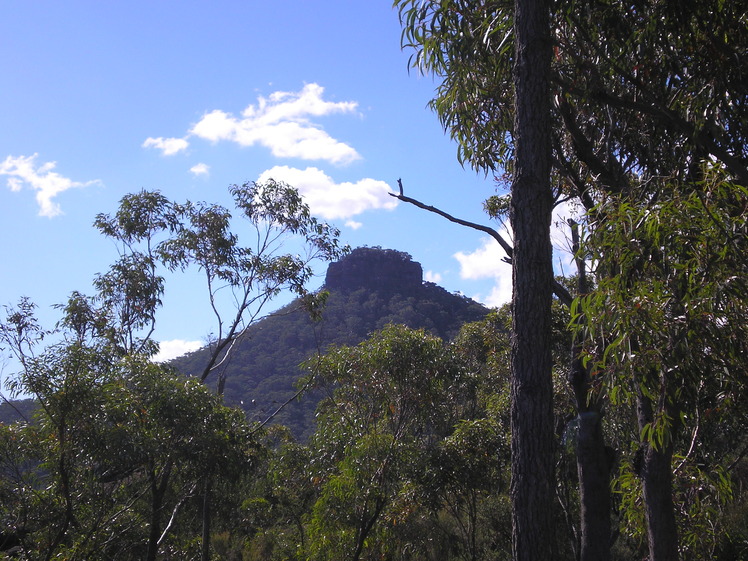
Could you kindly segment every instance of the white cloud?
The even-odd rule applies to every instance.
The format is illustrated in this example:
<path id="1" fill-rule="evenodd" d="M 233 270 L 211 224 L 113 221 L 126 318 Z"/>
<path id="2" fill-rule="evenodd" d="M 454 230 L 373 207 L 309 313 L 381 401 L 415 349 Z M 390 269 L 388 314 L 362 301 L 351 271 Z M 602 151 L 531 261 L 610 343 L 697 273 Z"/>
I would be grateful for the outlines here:
<path id="1" fill-rule="evenodd" d="M 493 279 L 495 284 L 490 294 L 486 296 L 477 294 L 473 298 L 489 306 L 499 306 L 511 300 L 512 290 L 512 266 L 502 260 L 507 255 L 494 238 L 483 238 L 481 247 L 470 253 L 459 252 L 453 255 L 460 262 L 460 278 L 471 280 Z"/>
<path id="2" fill-rule="evenodd" d="M 220 140 L 235 140 L 236 128 L 236 119 L 231 115 L 219 110 L 214 110 L 205 114 L 198 123 L 194 125 L 190 132 L 194 135 L 212 142 L 217 142 Z"/>
<path id="3" fill-rule="evenodd" d="M 321 99 L 325 89 L 314 82 L 304 86 L 300 92 L 275 92 L 270 95 L 268 100 L 259 96 L 257 106 L 248 106 L 242 114 L 248 118 L 254 118 L 261 122 L 270 123 L 286 120 L 304 119 L 306 115 L 322 116 L 337 112 L 356 112 L 357 102 L 328 102 Z"/>
<path id="4" fill-rule="evenodd" d="M 487 297 L 474 298 L 489 307 L 500 307 L 505 304 L 510 302 L 512 298 L 512 284 L 511 273 L 507 276 L 503 276 L 499 278 Z"/>
<path id="5" fill-rule="evenodd" d="M 331 102 L 323 100 L 324 88 L 314 83 L 305 85 L 300 92 L 274 92 L 267 98 L 259 97 L 256 104 L 250 104 L 238 117 L 221 110 L 214 110 L 204 115 L 190 130 L 190 134 L 213 142 L 224 140 L 235 142 L 243 146 L 261 145 L 271 150 L 274 156 L 279 157 L 329 161 L 334 164 L 345 164 L 361 158 L 359 154 L 350 146 L 333 138 L 317 124 L 311 121 L 309 117 L 319 117 L 337 113 L 356 113 L 357 102 Z"/>
<path id="6" fill-rule="evenodd" d="M 460 274 L 462 279 L 476 280 L 500 276 L 506 272 L 511 267 L 502 260 L 506 255 L 504 251 L 498 243 L 492 238 L 481 238 L 482 246 L 471 253 L 458 252 L 453 256 L 459 261 L 461 268 Z"/>
<path id="7" fill-rule="evenodd" d="M 163 156 L 171 156 L 187 149 L 189 145 L 188 141 L 183 138 L 166 138 L 160 137 L 156 138 L 150 137 L 143 142 L 142 147 L 147 148 L 152 147 L 161 150 Z"/>
<path id="8" fill-rule="evenodd" d="M 354 183 L 349 182 L 337 183 L 320 169 L 313 167 L 309 167 L 303 170 L 286 166 L 276 166 L 262 173 L 258 179 L 259 183 L 272 179 L 285 182 L 298 189 L 314 215 L 327 219 L 347 219 L 371 209 L 394 209 L 397 205 L 397 200 L 389 195 L 390 187 L 383 181 L 367 178 L 362 179 Z"/>
<path id="9" fill-rule="evenodd" d="M 583 211 L 580 206 L 569 201 L 567 201 L 554 208 L 551 226 L 551 239 L 554 250 L 554 266 L 556 266 L 556 274 L 574 274 L 576 270 L 574 263 L 574 257 L 571 246 L 571 231 L 567 221 L 571 218 L 578 222 L 581 220 L 580 216 Z"/>
<path id="10" fill-rule="evenodd" d="M 208 175 L 210 169 L 208 165 L 204 163 L 199 163 L 191 167 L 189 171 L 195 175 L 195 176 Z"/>
<path id="11" fill-rule="evenodd" d="M 510 301 L 512 296 L 512 270 L 510 265 L 503 261 L 506 254 L 497 242 L 491 238 L 483 238 L 481 247 L 470 253 L 459 252 L 453 256 L 459 261 L 461 278 L 471 280 L 494 279 L 494 286 L 488 295 L 476 294 L 473 298 L 489 306 L 500 306 Z M 551 239 L 554 250 L 554 265 L 558 265 L 556 273 L 572 274 L 575 270 L 570 245 L 570 231 L 566 219 L 571 218 L 579 220 L 580 208 L 569 202 L 560 204 L 554 209 L 551 227 Z M 507 222 L 505 226 L 505 238 L 511 245 L 512 241 L 512 233 Z"/>
<path id="12" fill-rule="evenodd" d="M 171 360 L 189 352 L 195 351 L 202 347 L 204 343 L 200 341 L 188 341 L 177 339 L 159 342 L 159 352 L 154 356 L 153 360 L 156 362 L 165 362 Z"/>
<path id="13" fill-rule="evenodd" d="M 345 222 L 345 226 L 354 230 L 357 230 L 363 226 L 362 222 L 358 222 L 353 220 L 349 220 Z"/>
<path id="14" fill-rule="evenodd" d="M 88 186 L 94 184 L 100 184 L 99 179 L 85 182 L 76 182 L 53 171 L 56 166 L 56 162 L 48 162 L 36 167 L 36 160 L 38 153 L 31 156 L 7 157 L 0 165 L 0 175 L 8 176 L 7 183 L 11 190 L 20 191 L 25 185 L 36 191 L 36 199 L 39 206 L 39 216 L 53 217 L 63 213 L 59 204 L 53 201 L 54 197 L 71 188 Z"/>
<path id="15" fill-rule="evenodd" d="M 435 273 L 429 270 L 425 272 L 424 276 L 424 280 L 428 282 L 437 283 L 441 282 L 442 278 L 441 274 L 437 273 Z"/>

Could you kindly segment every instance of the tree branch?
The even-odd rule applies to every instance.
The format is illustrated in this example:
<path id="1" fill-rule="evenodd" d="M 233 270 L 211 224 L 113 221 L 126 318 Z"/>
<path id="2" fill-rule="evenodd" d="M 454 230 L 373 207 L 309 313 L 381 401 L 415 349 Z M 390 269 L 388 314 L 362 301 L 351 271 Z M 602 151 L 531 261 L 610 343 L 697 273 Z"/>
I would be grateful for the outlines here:
<path id="1" fill-rule="evenodd" d="M 493 237 L 503 248 L 507 255 L 503 260 L 511 264 L 513 248 L 497 231 L 490 227 L 461 219 L 453 216 L 435 207 L 423 203 L 415 199 L 403 195 L 403 188 L 401 179 L 397 179 L 400 193 L 396 194 L 391 192 L 388 194 L 406 203 L 412 204 L 422 209 L 439 215 L 454 223 L 481 231 Z"/>
<path id="2" fill-rule="evenodd" d="M 568 132 L 571 137 L 577 156 L 593 173 L 597 175 L 600 181 L 612 191 L 619 194 L 628 192 L 630 188 L 624 171 L 617 160 L 613 158 L 606 162 L 596 153 L 593 144 L 582 131 L 576 121 L 569 103 L 563 100 L 559 100 L 557 106 Z"/>
<path id="3" fill-rule="evenodd" d="M 398 178 L 399 193 L 390 192 L 389 195 L 399 200 L 443 217 L 451 222 L 483 232 L 489 235 L 497 241 L 507 254 L 503 261 L 510 264 L 512 263 L 513 247 L 493 228 L 458 218 L 440 209 L 404 195 L 402 181 Z M 554 293 L 561 303 L 570 308 L 573 298 L 567 289 L 554 279 L 552 288 Z"/>

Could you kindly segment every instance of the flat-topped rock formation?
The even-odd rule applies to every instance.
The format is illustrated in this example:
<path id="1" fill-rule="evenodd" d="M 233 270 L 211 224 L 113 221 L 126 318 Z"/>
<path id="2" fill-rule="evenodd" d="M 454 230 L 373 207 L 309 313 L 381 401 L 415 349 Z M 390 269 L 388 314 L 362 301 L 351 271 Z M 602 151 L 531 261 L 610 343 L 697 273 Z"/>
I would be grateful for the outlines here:
<path id="1" fill-rule="evenodd" d="M 420 264 L 413 261 L 409 254 L 395 250 L 387 249 L 362 247 L 354 250 L 340 261 L 330 264 L 326 276 L 325 286 L 328 290 L 349 291 L 364 288 L 389 292 L 395 291 L 410 292 L 423 284 L 423 271 Z"/>

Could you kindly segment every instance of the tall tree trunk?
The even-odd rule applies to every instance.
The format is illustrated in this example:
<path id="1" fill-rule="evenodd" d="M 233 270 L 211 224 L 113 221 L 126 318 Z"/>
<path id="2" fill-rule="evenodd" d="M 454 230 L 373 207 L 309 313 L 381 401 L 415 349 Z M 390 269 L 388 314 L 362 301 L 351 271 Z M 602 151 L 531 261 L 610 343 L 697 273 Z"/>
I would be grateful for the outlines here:
<path id="1" fill-rule="evenodd" d="M 580 561 L 610 561 L 611 525 L 610 471 L 612 466 L 606 449 L 602 431 L 602 410 L 591 394 L 591 376 L 580 357 L 582 349 L 579 341 L 575 340 L 572 344 L 569 380 L 575 396 L 578 427 L 576 453 L 579 484 L 581 537 L 580 546 Z M 578 273 L 577 280 L 577 293 L 582 296 L 589 291 L 584 260 L 578 256 L 579 250 L 579 237 L 577 224 L 570 219 L 572 238 L 572 248 L 575 254 Z M 583 321 L 580 316 L 574 320 L 579 324 Z"/>
<path id="2" fill-rule="evenodd" d="M 510 215 L 514 236 L 513 267 L 513 320 L 511 389 L 512 471 L 511 490 L 513 529 L 512 545 L 514 561 L 535 561 L 553 559 L 553 519 L 551 506 L 554 502 L 553 420 L 551 367 L 551 307 L 553 272 L 550 227 L 553 202 L 550 181 L 551 145 L 549 82 L 551 47 L 549 25 L 549 3 L 545 0 L 515 0 L 515 163 Z"/>
<path id="3" fill-rule="evenodd" d="M 673 437 L 666 438 L 666 443 L 658 449 L 648 442 L 640 443 L 638 471 L 642 481 L 643 499 L 645 511 L 649 552 L 649 561 L 678 561 L 678 536 L 672 496 L 672 469 Z M 640 431 L 654 419 L 652 400 L 639 390 L 637 394 L 637 417 Z M 667 407 L 663 403 L 660 407 Z"/>
<path id="4" fill-rule="evenodd" d="M 202 519 L 201 550 L 201 561 L 210 561 L 210 556 L 211 541 L 212 519 L 213 474 L 206 470 L 203 488 Z M 223 401 L 226 378 L 226 370 L 225 367 L 218 373 L 217 390 L 217 394 Z M 203 381 L 210 372 L 210 368 L 206 368 L 203 378 Z"/>
<path id="5" fill-rule="evenodd" d="M 210 557 L 210 550 L 212 514 L 211 506 L 212 494 L 212 479 L 210 474 L 206 474 L 204 482 L 203 491 L 202 528 L 201 561 L 209 561 Z"/>
<path id="6" fill-rule="evenodd" d="M 611 534 L 610 509 L 610 467 L 602 433 L 600 412 L 593 411 L 580 411 L 578 417 L 577 466 L 579 481 L 581 527 L 580 561 L 608 561 L 610 557 Z"/>
<path id="7" fill-rule="evenodd" d="M 155 467 L 151 467 L 149 476 L 151 492 L 151 509 L 149 525 L 149 536 L 145 561 L 155 561 L 157 557 L 159 546 L 159 539 L 161 532 L 161 522 L 164 497 L 167 491 L 172 467 L 171 462 L 167 462 L 159 476 Z"/>

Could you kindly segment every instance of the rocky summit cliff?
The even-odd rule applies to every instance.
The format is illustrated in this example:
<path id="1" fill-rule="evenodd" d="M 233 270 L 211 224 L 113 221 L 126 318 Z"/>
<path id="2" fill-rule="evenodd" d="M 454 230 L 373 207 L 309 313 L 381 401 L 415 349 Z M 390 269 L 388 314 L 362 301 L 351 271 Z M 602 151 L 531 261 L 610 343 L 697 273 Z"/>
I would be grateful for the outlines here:
<path id="1" fill-rule="evenodd" d="M 354 250 L 349 255 L 337 262 L 330 264 L 327 271 L 325 283 L 325 288 L 332 291 L 349 291 L 363 288 L 391 292 L 410 292 L 421 287 L 423 280 L 423 272 L 420 263 L 414 262 L 409 254 L 398 251 L 378 248 L 361 247 Z"/>
<path id="2" fill-rule="evenodd" d="M 422 328 L 445 339 L 454 337 L 464 323 L 482 319 L 488 311 L 485 307 L 465 297 L 453 294 L 432 283 L 423 282 L 422 267 L 406 253 L 382 248 L 357 248 L 338 262 L 329 265 L 324 287 L 330 293 L 320 322 L 313 323 L 298 302 L 294 302 L 249 328 L 232 353 L 226 372 L 225 398 L 228 404 L 243 406 L 252 420 L 263 420 L 295 394 L 295 383 L 304 372 L 299 366 L 302 362 L 333 345 L 355 345 L 389 323 L 402 324 L 412 328 Z M 296 435 L 302 438 L 312 433 L 317 398 L 313 395 L 289 402 L 274 421 L 290 426 Z M 205 351 L 197 351 L 175 361 L 175 365 L 187 375 L 202 371 L 206 355 Z"/>

